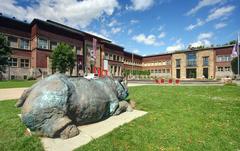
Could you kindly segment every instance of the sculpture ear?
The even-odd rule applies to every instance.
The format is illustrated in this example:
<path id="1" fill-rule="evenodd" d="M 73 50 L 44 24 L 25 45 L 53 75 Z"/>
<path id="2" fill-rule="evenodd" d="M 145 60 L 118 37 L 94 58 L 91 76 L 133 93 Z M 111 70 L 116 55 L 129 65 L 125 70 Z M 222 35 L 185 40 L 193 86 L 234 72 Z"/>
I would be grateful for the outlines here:
<path id="1" fill-rule="evenodd" d="M 124 79 L 120 78 L 117 80 L 121 83 L 123 80 Z"/>

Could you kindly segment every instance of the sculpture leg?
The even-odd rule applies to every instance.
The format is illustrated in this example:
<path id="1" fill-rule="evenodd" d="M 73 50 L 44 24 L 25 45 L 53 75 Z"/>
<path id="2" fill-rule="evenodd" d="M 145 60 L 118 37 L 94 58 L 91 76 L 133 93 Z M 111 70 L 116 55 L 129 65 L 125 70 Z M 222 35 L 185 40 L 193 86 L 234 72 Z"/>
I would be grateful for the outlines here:
<path id="1" fill-rule="evenodd" d="M 115 112 L 114 115 L 118 115 L 123 112 L 127 111 L 131 112 L 133 110 L 130 104 L 126 101 L 120 101 L 119 104 L 119 106 Z"/>
<path id="2" fill-rule="evenodd" d="M 37 133 L 36 134 L 53 138 L 53 137 L 57 137 L 61 136 L 63 138 L 67 138 L 75 136 L 79 134 L 79 132 L 75 125 L 71 126 L 72 124 L 72 120 L 67 117 L 69 116 L 66 116 L 65 112 L 56 108 L 53 108 L 49 109 L 45 109 L 40 111 L 42 112 L 34 112 L 36 113 L 31 112 L 23 115 L 22 118 L 23 123 L 28 127 L 29 127 L 31 131 L 35 131 Z"/>

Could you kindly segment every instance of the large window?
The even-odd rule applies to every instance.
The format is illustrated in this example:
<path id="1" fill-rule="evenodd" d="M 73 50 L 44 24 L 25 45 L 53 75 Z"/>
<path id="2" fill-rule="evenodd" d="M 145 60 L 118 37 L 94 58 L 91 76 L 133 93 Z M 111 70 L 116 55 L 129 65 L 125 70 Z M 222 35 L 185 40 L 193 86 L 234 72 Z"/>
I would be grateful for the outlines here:
<path id="1" fill-rule="evenodd" d="M 217 57 L 217 62 L 222 62 L 231 61 L 231 57 L 228 55 L 220 55 L 218 56 Z"/>
<path id="2" fill-rule="evenodd" d="M 21 38 L 20 40 L 19 47 L 19 48 L 24 49 L 29 49 L 29 40 Z"/>
<path id="3" fill-rule="evenodd" d="M 9 63 L 10 66 L 13 67 L 17 67 L 17 58 L 10 58 Z"/>
<path id="4" fill-rule="evenodd" d="M 17 48 L 18 46 L 17 42 L 17 38 L 15 37 L 10 36 L 8 37 L 9 45 L 10 47 Z"/>
<path id="5" fill-rule="evenodd" d="M 197 73 L 196 69 L 186 69 L 186 74 L 187 78 L 196 78 Z"/>
<path id="6" fill-rule="evenodd" d="M 20 62 L 21 68 L 28 68 L 30 64 L 29 63 L 29 59 L 21 59 Z"/>
<path id="7" fill-rule="evenodd" d="M 42 38 L 38 38 L 38 48 L 44 49 L 48 49 L 48 44 L 47 40 Z"/>
<path id="8" fill-rule="evenodd" d="M 209 57 L 207 56 L 208 57 L 203 57 L 203 66 L 208 66 L 209 64 Z"/>
<path id="9" fill-rule="evenodd" d="M 176 59 L 176 67 L 180 67 L 181 65 L 181 59 Z"/>
<path id="10" fill-rule="evenodd" d="M 194 53 L 188 53 L 187 56 L 187 66 L 193 67 L 196 66 L 196 54 Z"/>

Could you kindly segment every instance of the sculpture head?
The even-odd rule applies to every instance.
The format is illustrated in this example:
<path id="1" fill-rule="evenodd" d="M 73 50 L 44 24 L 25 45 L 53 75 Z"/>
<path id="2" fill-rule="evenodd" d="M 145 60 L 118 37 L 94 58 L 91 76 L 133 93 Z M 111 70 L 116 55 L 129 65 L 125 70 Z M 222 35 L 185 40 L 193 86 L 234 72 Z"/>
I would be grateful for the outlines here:
<path id="1" fill-rule="evenodd" d="M 123 81 L 122 79 L 117 79 L 119 80 L 115 80 L 116 88 L 117 92 L 117 96 L 120 101 L 126 99 L 128 96 L 129 95 L 128 90 L 126 85 Z"/>

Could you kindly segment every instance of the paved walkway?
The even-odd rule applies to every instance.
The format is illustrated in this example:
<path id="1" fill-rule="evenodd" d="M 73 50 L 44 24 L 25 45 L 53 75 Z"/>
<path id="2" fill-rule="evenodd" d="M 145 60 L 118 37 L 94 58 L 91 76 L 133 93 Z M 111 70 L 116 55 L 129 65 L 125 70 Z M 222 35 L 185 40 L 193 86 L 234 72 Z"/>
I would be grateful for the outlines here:
<path id="1" fill-rule="evenodd" d="M 7 89 L 0 89 L 0 101 L 13 99 L 17 99 L 20 98 L 21 95 L 25 89 L 28 89 L 26 88 L 11 88 Z M 132 83 L 134 84 L 129 83 L 128 86 L 130 87 L 137 86 L 150 85 L 154 85 L 152 84 L 142 84 Z"/>
<path id="2" fill-rule="evenodd" d="M 55 138 L 56 139 L 48 138 L 41 138 L 45 151 L 70 151 L 75 149 L 90 142 L 91 141 L 104 135 L 110 132 L 116 128 L 135 119 L 144 115 L 148 113 L 147 112 L 136 110 L 135 110 L 131 112 L 125 112 L 117 116 L 112 116 L 106 120 L 91 124 L 87 125 L 79 126 L 80 134 L 75 137 L 69 139 L 65 139 Z"/>
<path id="3" fill-rule="evenodd" d="M 28 89 L 26 88 L 11 88 L 7 89 L 0 89 L 0 101 L 5 100 L 14 99 L 18 99 L 21 95 L 25 89 Z"/>

